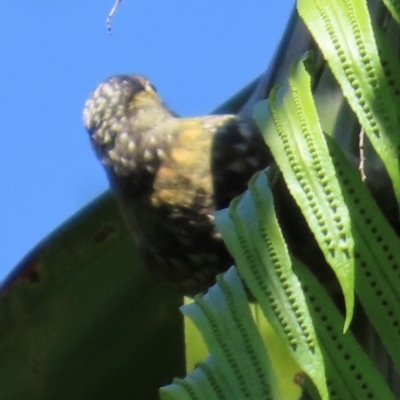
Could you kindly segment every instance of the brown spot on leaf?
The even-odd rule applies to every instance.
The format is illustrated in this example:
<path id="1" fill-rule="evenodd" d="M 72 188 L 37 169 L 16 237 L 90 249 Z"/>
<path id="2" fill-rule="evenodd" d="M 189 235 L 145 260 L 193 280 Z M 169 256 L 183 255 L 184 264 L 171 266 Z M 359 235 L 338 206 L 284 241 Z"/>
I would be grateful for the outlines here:
<path id="1" fill-rule="evenodd" d="M 42 260 L 42 255 L 44 250 L 44 246 L 42 244 L 32 251 L 15 267 L 9 276 L 5 279 L 0 287 L 0 295 L 5 293 L 15 285 L 20 282 L 24 282 L 35 283 L 39 281 L 41 277 L 40 269 Z"/>
<path id="2" fill-rule="evenodd" d="M 27 260 L 23 269 L 17 280 L 21 280 L 26 279 L 33 283 L 38 282 L 40 278 L 39 268 L 40 262 L 38 257 L 37 256 L 33 256 L 33 257 Z"/>
<path id="3" fill-rule="evenodd" d="M 300 372 L 295 374 L 293 380 L 294 383 L 299 386 L 302 387 L 304 386 L 306 377 L 305 374 Z"/>

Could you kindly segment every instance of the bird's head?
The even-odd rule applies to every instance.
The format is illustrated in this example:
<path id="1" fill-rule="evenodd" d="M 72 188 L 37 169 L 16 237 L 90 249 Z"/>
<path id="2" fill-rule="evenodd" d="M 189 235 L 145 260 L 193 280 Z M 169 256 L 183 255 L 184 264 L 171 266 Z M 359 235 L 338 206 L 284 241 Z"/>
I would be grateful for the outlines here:
<path id="1" fill-rule="evenodd" d="M 156 89 L 147 78 L 137 75 L 118 75 L 112 77 L 100 84 L 86 102 L 83 115 L 85 126 L 90 135 L 92 144 L 98 156 L 104 165 L 120 175 L 130 175 L 139 168 L 146 166 L 149 170 L 152 166 L 152 160 L 157 161 L 152 155 L 160 144 L 162 132 L 157 132 L 157 127 L 174 115 L 167 109 L 158 95 Z"/>
<path id="2" fill-rule="evenodd" d="M 86 129 L 92 134 L 95 134 L 106 143 L 109 129 L 116 128 L 128 118 L 140 120 L 140 114 L 146 109 L 151 108 L 164 107 L 162 101 L 159 97 L 155 88 L 148 79 L 139 75 L 115 75 L 100 84 L 85 103 L 83 116 Z"/>

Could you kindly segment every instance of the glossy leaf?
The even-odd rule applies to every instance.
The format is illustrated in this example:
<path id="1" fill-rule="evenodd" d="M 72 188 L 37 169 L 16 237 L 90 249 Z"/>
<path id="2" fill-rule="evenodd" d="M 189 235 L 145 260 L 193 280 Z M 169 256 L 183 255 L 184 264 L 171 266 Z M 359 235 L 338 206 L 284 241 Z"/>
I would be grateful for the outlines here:
<path id="1" fill-rule="evenodd" d="M 249 183 L 249 189 L 243 196 L 236 199 L 232 202 L 229 210 L 223 210 L 217 213 L 216 223 L 230 252 L 234 256 L 238 271 L 251 292 L 257 300 L 265 316 L 276 331 L 284 340 L 293 357 L 304 372 L 308 374 L 319 389 L 323 399 L 328 399 L 327 394 L 323 362 L 312 323 L 299 282 L 291 269 L 291 261 L 275 215 L 272 196 L 265 173 L 258 173 Z"/>
<path id="2" fill-rule="evenodd" d="M 206 362 L 198 365 L 196 369 L 183 380 L 175 380 L 172 386 L 162 389 L 161 393 L 166 392 L 175 399 L 208 400 L 219 399 L 264 399 L 276 400 L 280 398 L 268 356 L 247 303 L 246 295 L 235 269 L 231 268 L 228 272 L 218 278 L 218 284 L 209 289 L 208 293 L 203 296 L 196 296 L 194 303 L 182 306 L 182 311 L 186 316 L 190 317 L 202 333 L 211 355 Z"/>
<path id="3" fill-rule="evenodd" d="M 312 318 L 315 324 L 325 361 L 327 377 L 329 384 L 330 399 L 346 399 L 392 400 L 396 399 L 371 359 L 364 351 L 350 331 L 343 334 L 340 328 L 343 324 L 343 318 L 330 297 L 323 287 L 309 270 L 296 260 L 293 267 L 300 279 L 309 305 Z M 318 396 L 313 396 L 313 399 L 319 400 Z"/>
<path id="4" fill-rule="evenodd" d="M 399 133 L 400 125 L 399 112 L 396 101 L 385 77 L 385 72 L 380 59 L 366 2 L 362 0 L 298 0 L 298 11 L 320 48 L 351 107 L 358 118 L 363 130 L 366 134 L 385 165 L 391 178 L 398 204 L 400 202 L 400 139 Z"/>
<path id="5" fill-rule="evenodd" d="M 332 139 L 328 138 L 329 147 L 345 200 L 349 207 L 353 228 L 353 235 L 355 243 L 356 277 L 356 292 L 362 303 L 364 310 L 396 365 L 400 370 L 400 350 L 399 346 L 400 328 L 400 319 L 398 313 L 393 311 L 399 309 L 400 303 L 400 295 L 399 291 L 400 283 L 400 256 L 399 252 L 400 240 L 386 219 L 360 178 L 358 171 L 350 164 L 338 146 Z"/>
<path id="6" fill-rule="evenodd" d="M 306 69 L 307 58 L 292 67 L 289 80 L 281 86 L 274 89 L 268 101 L 264 101 L 257 104 L 254 110 L 254 117 L 264 137 L 285 180 L 287 187 L 301 210 L 327 261 L 335 273 L 342 288 L 346 304 L 346 315 L 345 330 L 349 325 L 353 314 L 354 302 L 354 250 L 349 213 L 340 188 L 319 121 L 311 92 L 311 79 Z"/>

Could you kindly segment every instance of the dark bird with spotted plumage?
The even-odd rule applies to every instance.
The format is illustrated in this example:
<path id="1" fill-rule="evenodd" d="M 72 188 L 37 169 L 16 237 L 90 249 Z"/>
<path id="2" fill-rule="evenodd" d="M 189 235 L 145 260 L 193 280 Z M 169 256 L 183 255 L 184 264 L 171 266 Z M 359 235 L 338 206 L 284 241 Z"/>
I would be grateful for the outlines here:
<path id="1" fill-rule="evenodd" d="M 151 82 L 143 76 L 131 75 L 121 75 L 112 77 L 100 84 L 85 104 L 84 121 L 94 149 L 106 171 L 111 188 L 118 200 L 123 217 L 134 237 L 145 264 L 162 282 L 186 295 L 192 295 L 204 291 L 215 282 L 215 275 L 229 268 L 233 262 L 214 223 L 214 212 L 229 205 L 231 200 L 245 191 L 250 177 L 256 172 L 265 168 L 270 163 L 270 154 L 253 120 L 234 115 L 215 115 L 191 118 L 180 118 L 166 107 Z"/>

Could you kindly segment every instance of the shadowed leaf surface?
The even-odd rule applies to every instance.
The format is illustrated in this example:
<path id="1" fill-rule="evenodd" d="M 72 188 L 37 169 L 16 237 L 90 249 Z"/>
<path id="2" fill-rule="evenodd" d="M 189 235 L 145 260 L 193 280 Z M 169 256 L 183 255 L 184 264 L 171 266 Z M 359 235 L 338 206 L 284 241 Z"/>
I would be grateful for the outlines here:
<path id="1" fill-rule="evenodd" d="M 84 209 L 38 246 L 20 265 L 2 288 L 0 306 L 0 398 L 5 399 L 133 399 L 158 399 L 158 387 L 169 382 L 175 376 L 180 376 L 184 373 L 183 324 L 178 308 L 182 298 L 156 285 L 153 280 L 139 264 L 133 243 L 121 220 L 115 203 L 109 194 L 105 194 Z"/>

